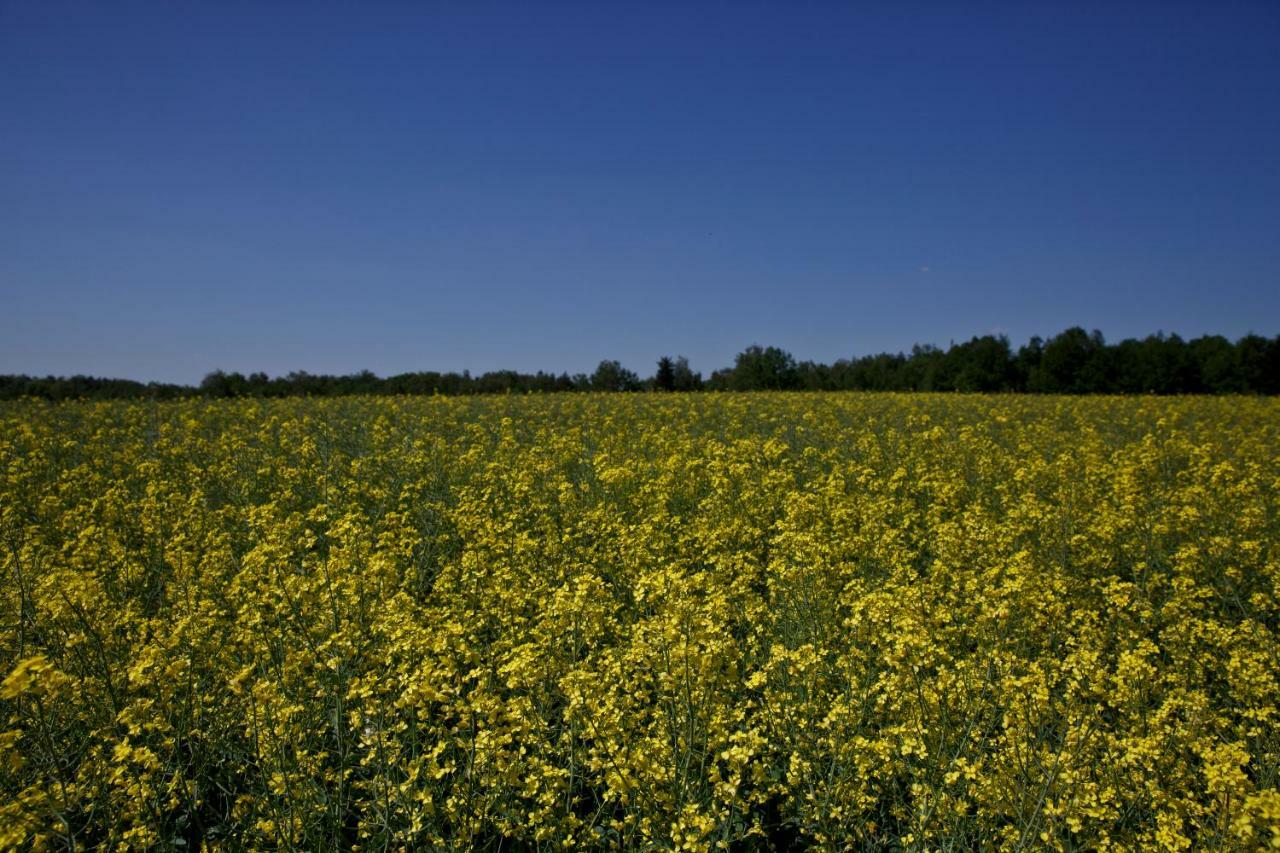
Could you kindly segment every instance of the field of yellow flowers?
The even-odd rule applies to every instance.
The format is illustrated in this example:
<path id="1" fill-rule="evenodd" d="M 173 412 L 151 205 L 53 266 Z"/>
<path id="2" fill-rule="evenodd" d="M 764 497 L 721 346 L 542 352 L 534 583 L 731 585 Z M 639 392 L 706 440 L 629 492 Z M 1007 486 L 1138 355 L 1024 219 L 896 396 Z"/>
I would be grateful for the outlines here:
<path id="1" fill-rule="evenodd" d="M 865 394 L 644 395 L 6 404 L 0 414 L 0 848 L 587 848 L 1267 849 L 1280 841 L 1280 401 L 1248 398 L 1147 399 Z"/>

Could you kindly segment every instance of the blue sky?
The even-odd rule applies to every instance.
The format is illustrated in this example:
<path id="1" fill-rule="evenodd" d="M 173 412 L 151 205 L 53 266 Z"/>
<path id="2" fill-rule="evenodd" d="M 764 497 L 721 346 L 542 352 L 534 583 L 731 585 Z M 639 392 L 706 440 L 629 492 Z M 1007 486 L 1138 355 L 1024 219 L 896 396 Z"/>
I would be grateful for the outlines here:
<path id="1" fill-rule="evenodd" d="M 682 354 L 708 372 L 754 341 L 822 361 L 1003 331 L 1016 343 L 1079 323 L 1116 339 L 1164 330 L 1188 336 L 1280 331 L 1280 3 L 510 3 L 0 3 L 0 373 L 77 373 L 194 382 L 210 370 L 392 373 L 420 369 L 588 371 L 608 357 L 647 375 L 660 354 Z"/>

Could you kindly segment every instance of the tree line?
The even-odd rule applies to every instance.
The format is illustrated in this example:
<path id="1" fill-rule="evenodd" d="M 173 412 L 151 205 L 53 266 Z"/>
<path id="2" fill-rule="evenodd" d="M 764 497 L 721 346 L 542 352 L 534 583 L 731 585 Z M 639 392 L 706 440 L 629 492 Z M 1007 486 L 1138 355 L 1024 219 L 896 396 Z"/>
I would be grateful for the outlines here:
<path id="1" fill-rule="evenodd" d="M 394 395 L 660 391 L 839 390 L 997 392 L 1084 394 L 1280 394 L 1280 339 L 1249 335 L 1234 342 L 1218 334 L 1185 340 L 1177 335 L 1158 334 L 1108 345 L 1100 332 L 1074 327 L 1046 340 L 1036 336 L 1015 351 L 1005 336 L 985 335 L 945 348 L 918 344 L 908 353 L 870 355 L 827 364 L 797 360 L 782 348 L 751 345 L 736 356 L 733 366 L 714 371 L 706 380 L 681 357 L 661 357 L 651 377 L 643 378 L 614 360 L 603 360 L 592 374 L 522 373 L 507 369 L 480 374 L 426 371 L 380 377 L 368 371 L 342 376 L 293 372 L 283 376 L 214 371 L 197 386 L 81 376 L 61 377 L 0 376 L 0 399 L 151 399 L 368 395 Z"/>

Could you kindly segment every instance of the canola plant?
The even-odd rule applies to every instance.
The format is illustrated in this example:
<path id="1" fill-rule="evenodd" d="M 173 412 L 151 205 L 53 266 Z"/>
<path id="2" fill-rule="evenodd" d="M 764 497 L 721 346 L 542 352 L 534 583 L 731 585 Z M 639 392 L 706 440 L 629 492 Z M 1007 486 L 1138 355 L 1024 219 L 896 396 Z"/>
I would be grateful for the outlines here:
<path id="1" fill-rule="evenodd" d="M 1093 849 L 1280 848 L 1280 400 L 1255 398 L 1129 398 L 763 393 L 116 403 L 5 403 L 0 415 L 0 848 L 69 849 Z"/>

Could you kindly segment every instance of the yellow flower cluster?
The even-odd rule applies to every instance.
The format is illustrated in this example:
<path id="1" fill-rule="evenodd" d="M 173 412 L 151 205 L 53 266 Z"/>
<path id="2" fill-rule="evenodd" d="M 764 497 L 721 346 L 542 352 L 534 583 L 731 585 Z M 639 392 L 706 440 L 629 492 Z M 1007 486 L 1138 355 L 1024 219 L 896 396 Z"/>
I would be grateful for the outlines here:
<path id="1" fill-rule="evenodd" d="M 59 404 L 22 401 L 0 409 L 0 848 L 415 849 L 470 847 L 721 849 L 756 847 L 1105 850 L 1280 847 L 1280 401 L 1238 398 L 1153 399 L 764 393 Z"/>

